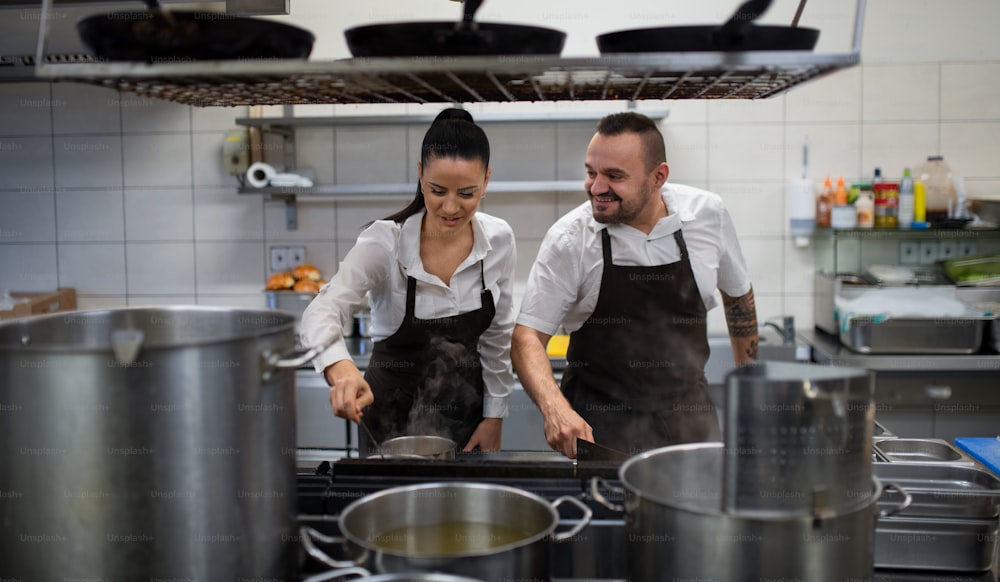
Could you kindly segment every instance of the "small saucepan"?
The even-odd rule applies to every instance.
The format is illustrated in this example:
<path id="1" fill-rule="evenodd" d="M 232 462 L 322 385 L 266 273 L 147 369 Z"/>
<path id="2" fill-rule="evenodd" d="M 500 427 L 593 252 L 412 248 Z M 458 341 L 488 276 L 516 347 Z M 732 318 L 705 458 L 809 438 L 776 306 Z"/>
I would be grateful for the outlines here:
<path id="1" fill-rule="evenodd" d="M 385 441 L 378 447 L 376 451 L 367 457 L 372 458 L 401 458 L 424 459 L 455 460 L 457 444 L 452 440 L 444 437 L 428 435 L 413 435 L 392 438 Z"/>

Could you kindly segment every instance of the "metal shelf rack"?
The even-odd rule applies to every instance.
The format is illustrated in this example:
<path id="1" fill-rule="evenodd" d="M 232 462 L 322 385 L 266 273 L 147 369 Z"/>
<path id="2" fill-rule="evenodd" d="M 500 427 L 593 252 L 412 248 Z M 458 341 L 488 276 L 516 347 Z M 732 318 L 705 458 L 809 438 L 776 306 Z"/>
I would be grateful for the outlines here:
<path id="1" fill-rule="evenodd" d="M 48 32 L 47 12 L 52 0 L 43 0 L 34 74 L 41 79 L 91 83 L 131 93 L 199 107 L 294 104 L 443 103 L 591 100 L 708 99 L 762 99 L 778 95 L 800 84 L 859 64 L 865 0 L 857 0 L 852 51 L 846 53 L 822 54 L 809 51 L 778 51 L 614 54 L 596 57 L 514 56 L 356 58 L 330 61 L 273 60 L 267 61 L 211 61 L 156 63 L 80 62 L 54 63 L 45 58 Z"/>

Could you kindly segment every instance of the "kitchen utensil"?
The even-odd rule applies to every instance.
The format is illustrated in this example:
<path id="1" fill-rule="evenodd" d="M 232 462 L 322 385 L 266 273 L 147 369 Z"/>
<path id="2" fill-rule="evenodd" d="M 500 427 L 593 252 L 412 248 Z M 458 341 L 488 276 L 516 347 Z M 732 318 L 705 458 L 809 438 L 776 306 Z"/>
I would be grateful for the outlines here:
<path id="1" fill-rule="evenodd" d="M 461 21 L 431 21 L 365 25 L 345 30 L 345 38 L 351 54 L 356 57 L 398 57 L 427 56 L 560 54 L 567 35 L 561 31 L 536 26 L 475 22 L 474 15 L 481 5 L 483 0 L 466 0 L 463 4 L 463 12 Z"/>
<path id="2" fill-rule="evenodd" d="M 977 519 L 996 519 L 1000 505 L 1000 480 L 989 472 L 973 466 L 925 462 L 910 463 L 886 462 L 873 464 L 873 472 L 880 480 L 893 482 L 903 486 L 913 499 L 910 507 L 898 514 L 902 517 Z M 879 500 L 880 507 L 884 505 L 891 506 L 898 500 L 898 494 L 884 493 Z"/>
<path id="3" fill-rule="evenodd" d="M 576 441 L 577 460 L 581 463 L 594 462 L 621 462 L 629 458 L 628 454 L 605 446 L 578 438 Z"/>
<path id="4" fill-rule="evenodd" d="M 385 441 L 379 445 L 377 454 L 371 456 L 380 456 L 384 458 L 395 458 L 448 459 L 455 459 L 456 453 L 456 443 L 450 439 L 444 437 L 428 435 L 410 435 L 392 438 Z M 371 432 L 367 435 L 372 438 Z"/>
<path id="5" fill-rule="evenodd" d="M 377 455 L 384 459 L 385 457 L 383 449 L 378 445 L 378 441 L 373 435 L 370 429 L 364 421 L 363 417 L 360 418 L 358 423 L 365 433 L 372 445 L 376 447 L 376 453 L 368 456 L 371 457 Z"/>
<path id="6" fill-rule="evenodd" d="M 736 369 L 727 375 L 724 431 L 727 450 L 723 470 L 723 498 L 725 511 L 758 515 L 812 513 L 818 515 L 840 513 L 842 508 L 857 505 L 858 499 L 871 493 L 872 430 L 874 417 L 874 374 L 867 370 L 847 367 L 779 362 L 759 362 Z"/>
<path id="7" fill-rule="evenodd" d="M 927 570 L 946 571 L 950 573 L 965 572 L 981 572 L 991 569 L 996 561 L 998 532 L 996 519 L 941 519 L 901 517 L 879 518 L 875 529 L 874 552 L 874 567 L 907 570 Z"/>
<path id="8" fill-rule="evenodd" d="M 814 48 L 819 36 L 819 30 L 797 26 L 797 20 L 793 21 L 793 26 L 759 25 L 752 23 L 771 5 L 771 0 L 746 0 L 723 26 L 706 25 L 661 27 L 618 31 L 597 36 L 598 47 L 601 53 L 731 51 L 809 50 Z"/>
<path id="9" fill-rule="evenodd" d="M 114 61 L 136 61 L 152 63 L 188 62 L 202 60 L 263 59 L 305 59 L 310 55 L 315 38 L 309 31 L 272 20 L 201 11 L 167 11 L 161 8 L 153 11 L 125 11 L 97 14 L 83 18 L 76 24 L 81 40 L 98 59 Z"/>
<path id="10" fill-rule="evenodd" d="M 1000 477 L 1000 437 L 993 438 L 977 437 L 960 437 L 955 439 L 955 445 L 996 475 Z"/>
<path id="11" fill-rule="evenodd" d="M 236 580 L 297 578 L 294 371 L 328 347 L 296 352 L 292 315 L 272 311 L 180 306 L 55 313 L 0 323 L 0 399 L 6 412 L 0 427 L 0 491 L 17 493 L 0 496 L 0 545 L 4 553 L 4 577 L 21 580 L 58 580 L 62 578 Z"/>
<path id="12" fill-rule="evenodd" d="M 735 453 L 725 449 L 722 443 L 693 443 L 660 448 L 632 457 L 619 468 L 620 481 L 626 490 L 625 549 L 626 579 L 639 581 L 696 579 L 713 580 L 746 580 L 749 572 L 755 580 L 808 580 L 812 582 L 838 582 L 868 579 L 872 573 L 876 501 L 883 487 L 873 477 L 864 491 L 857 491 L 853 503 L 827 515 L 817 516 L 810 512 L 749 515 L 724 511 L 723 470 L 725 457 Z M 619 506 L 606 502 L 599 486 L 600 479 L 592 479 L 591 496 L 612 510 L 620 510 Z"/>
<path id="13" fill-rule="evenodd" d="M 591 523 L 592 511 L 578 499 L 569 496 L 559 497 L 551 503 L 532 493 L 515 487 L 483 483 L 425 483 L 386 489 L 352 502 L 340 513 L 339 526 L 349 552 L 358 557 L 359 565 L 383 572 L 432 571 L 492 580 L 547 580 L 550 576 L 551 543 L 571 539 Z M 491 540 L 467 540 L 472 543 L 488 542 L 489 548 L 474 550 L 447 548 L 434 551 L 394 548 L 397 536 L 391 534 L 401 528 L 419 528 L 423 535 L 447 536 L 441 542 L 462 541 L 464 525 L 471 532 L 493 527 L 505 534 L 515 531 L 520 539 L 494 546 Z M 558 508 L 567 503 L 574 505 L 581 510 L 582 517 L 566 531 L 555 532 L 561 521 Z"/>

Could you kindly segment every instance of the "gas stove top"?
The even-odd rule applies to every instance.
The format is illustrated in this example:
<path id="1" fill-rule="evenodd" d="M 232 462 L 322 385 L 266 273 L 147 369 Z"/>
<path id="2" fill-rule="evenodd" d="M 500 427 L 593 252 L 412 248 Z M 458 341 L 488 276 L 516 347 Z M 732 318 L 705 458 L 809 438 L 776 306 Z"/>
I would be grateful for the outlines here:
<path id="1" fill-rule="evenodd" d="M 337 519 L 345 507 L 355 500 L 390 487 L 432 482 L 473 481 L 513 486 L 530 492 L 550 501 L 562 496 L 573 496 L 587 504 L 594 513 L 593 521 L 580 534 L 565 542 L 552 544 L 552 580 L 624 580 L 625 528 L 624 515 L 612 511 L 590 498 L 589 487 L 591 477 L 601 477 L 614 488 L 620 486 L 617 463 L 603 461 L 580 464 L 554 453 L 536 452 L 506 452 L 493 454 L 459 454 L 455 460 L 375 459 L 342 458 L 338 460 L 317 462 L 312 470 L 301 468 L 298 477 L 298 496 L 301 521 L 328 535 L 337 536 L 339 532 Z M 896 571 L 876 569 L 871 582 L 1000 582 L 996 566 L 989 572 Z M 304 569 L 306 574 L 329 570 L 326 566 L 314 561 Z M 562 523 L 573 525 L 572 511 L 568 508 Z"/>

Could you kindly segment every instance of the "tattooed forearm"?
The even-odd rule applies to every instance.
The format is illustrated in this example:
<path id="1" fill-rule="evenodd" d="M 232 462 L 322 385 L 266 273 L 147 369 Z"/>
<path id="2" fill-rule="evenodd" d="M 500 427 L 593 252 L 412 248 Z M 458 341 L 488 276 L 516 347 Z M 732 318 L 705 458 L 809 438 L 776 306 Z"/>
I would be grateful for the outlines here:
<path id="1" fill-rule="evenodd" d="M 734 359 L 737 365 L 757 360 L 758 354 L 758 329 L 753 291 L 751 290 L 739 297 L 731 297 L 721 292 L 725 313 L 733 349 Z"/>

